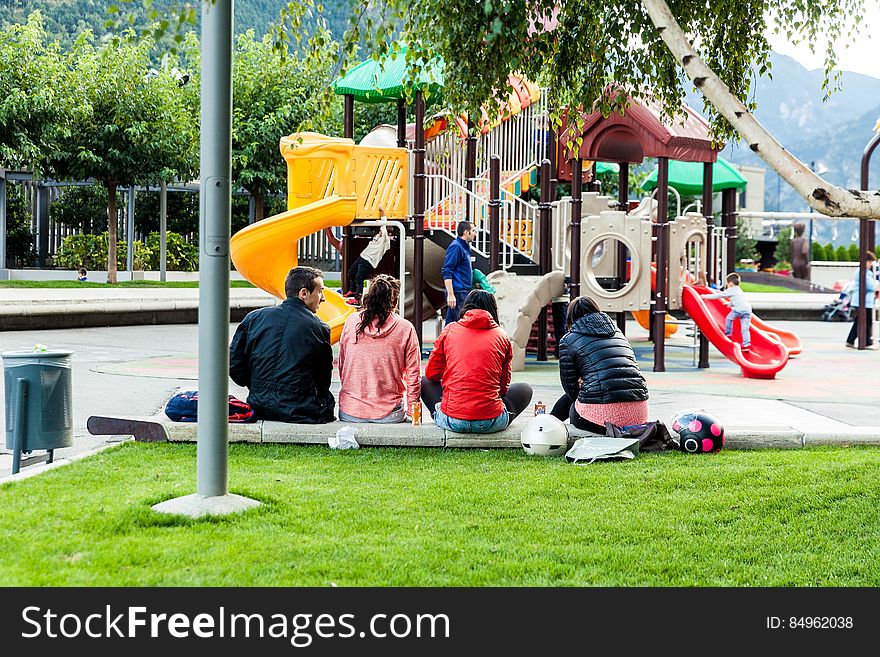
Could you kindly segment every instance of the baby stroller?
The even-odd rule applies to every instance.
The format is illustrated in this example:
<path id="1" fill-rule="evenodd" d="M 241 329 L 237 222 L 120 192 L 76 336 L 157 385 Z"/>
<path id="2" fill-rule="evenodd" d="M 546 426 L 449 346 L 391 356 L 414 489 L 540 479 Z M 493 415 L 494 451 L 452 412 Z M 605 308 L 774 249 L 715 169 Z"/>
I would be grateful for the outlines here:
<path id="1" fill-rule="evenodd" d="M 822 319 L 825 321 L 851 321 L 853 317 L 853 308 L 851 303 L 854 284 L 851 280 L 840 292 L 838 298 L 823 308 Z"/>

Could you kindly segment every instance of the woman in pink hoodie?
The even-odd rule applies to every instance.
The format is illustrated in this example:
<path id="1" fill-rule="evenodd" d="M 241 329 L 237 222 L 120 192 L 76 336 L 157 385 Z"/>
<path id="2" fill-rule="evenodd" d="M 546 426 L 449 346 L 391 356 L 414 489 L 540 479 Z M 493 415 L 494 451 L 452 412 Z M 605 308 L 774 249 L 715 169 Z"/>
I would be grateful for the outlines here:
<path id="1" fill-rule="evenodd" d="M 404 421 L 410 413 L 412 404 L 420 399 L 420 366 L 421 356 L 415 328 L 409 321 L 397 314 L 401 282 L 385 274 L 379 274 L 372 280 L 362 302 L 362 310 L 348 317 L 341 334 L 338 364 L 342 386 L 339 395 L 339 420 L 350 422 L 395 423 Z"/>

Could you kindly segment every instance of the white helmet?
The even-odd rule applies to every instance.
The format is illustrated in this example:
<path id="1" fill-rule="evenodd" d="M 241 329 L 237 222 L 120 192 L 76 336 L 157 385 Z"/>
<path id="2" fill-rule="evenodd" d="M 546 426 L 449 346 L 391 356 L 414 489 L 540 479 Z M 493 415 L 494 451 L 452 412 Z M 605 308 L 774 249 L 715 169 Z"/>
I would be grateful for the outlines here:
<path id="1" fill-rule="evenodd" d="M 568 432 L 564 423 L 551 415 L 545 413 L 537 415 L 529 421 L 521 434 L 521 442 L 526 453 L 539 456 L 563 456 L 567 450 Z"/>

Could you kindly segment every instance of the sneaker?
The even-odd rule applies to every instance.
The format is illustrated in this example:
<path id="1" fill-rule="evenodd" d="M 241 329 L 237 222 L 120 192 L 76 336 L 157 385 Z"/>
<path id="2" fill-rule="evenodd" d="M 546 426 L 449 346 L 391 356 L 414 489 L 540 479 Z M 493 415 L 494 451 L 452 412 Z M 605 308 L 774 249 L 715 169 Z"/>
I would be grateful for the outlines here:
<path id="1" fill-rule="evenodd" d="M 359 301 L 356 297 L 346 298 L 346 304 L 349 305 L 356 306 L 360 306 L 361 304 L 360 299 Z"/>
<path id="2" fill-rule="evenodd" d="M 750 351 L 750 346 L 742 346 L 742 349 L 741 349 L 743 353 L 749 353 Z"/>
<path id="3" fill-rule="evenodd" d="M 854 343 L 846 342 L 845 345 L 845 347 L 850 348 L 856 348 Z"/>
<path id="4" fill-rule="evenodd" d="M 350 298 L 355 296 L 355 294 L 353 292 L 349 291 L 347 292 L 345 292 L 342 296 L 346 298 Z"/>

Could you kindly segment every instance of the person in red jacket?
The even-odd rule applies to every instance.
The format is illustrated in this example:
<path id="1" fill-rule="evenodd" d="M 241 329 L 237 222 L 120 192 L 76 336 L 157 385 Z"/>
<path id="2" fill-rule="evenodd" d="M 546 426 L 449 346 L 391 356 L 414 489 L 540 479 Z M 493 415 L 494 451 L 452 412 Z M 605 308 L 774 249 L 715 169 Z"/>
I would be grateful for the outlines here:
<path id="1" fill-rule="evenodd" d="M 527 407 L 532 397 L 532 387 L 524 383 L 511 384 L 512 347 L 509 338 L 499 326 L 497 304 L 494 296 L 483 290 L 471 290 L 463 303 L 459 321 L 447 325 L 435 341 L 421 386 L 422 399 L 438 426 L 455 432 L 472 433 L 490 433 L 502 430 Z"/>

